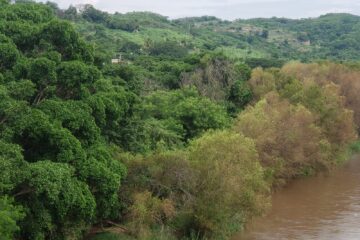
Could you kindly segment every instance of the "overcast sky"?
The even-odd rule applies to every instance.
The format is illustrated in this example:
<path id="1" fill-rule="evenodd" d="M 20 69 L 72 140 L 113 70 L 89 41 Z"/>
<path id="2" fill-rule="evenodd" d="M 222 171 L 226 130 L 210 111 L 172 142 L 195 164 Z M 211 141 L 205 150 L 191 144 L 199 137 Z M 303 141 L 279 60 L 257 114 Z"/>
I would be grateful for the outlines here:
<path id="1" fill-rule="evenodd" d="M 198 16 L 209 15 L 216 16 L 223 19 L 227 19 L 231 20 L 239 18 L 270 17 L 275 16 L 280 17 L 297 18 L 314 17 L 331 12 L 345 12 L 360 15 L 360 0 L 51 0 L 58 3 L 61 8 L 66 8 L 71 4 L 88 3 L 92 4 L 97 8 L 105 11 L 112 12 L 118 11 L 122 13 L 134 11 L 149 11 L 158 13 L 171 18 L 176 18 L 188 16 Z"/>

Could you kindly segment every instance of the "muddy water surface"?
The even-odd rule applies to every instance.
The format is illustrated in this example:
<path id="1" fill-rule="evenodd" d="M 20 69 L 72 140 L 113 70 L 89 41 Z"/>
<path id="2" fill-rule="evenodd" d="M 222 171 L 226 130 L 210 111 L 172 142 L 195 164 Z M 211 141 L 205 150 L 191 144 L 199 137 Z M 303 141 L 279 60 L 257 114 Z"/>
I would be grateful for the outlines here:
<path id="1" fill-rule="evenodd" d="M 344 166 L 333 172 L 324 176 L 320 176 L 294 181 L 285 188 L 274 194 L 272 201 L 273 205 L 271 210 L 266 217 L 254 220 L 253 223 L 249 224 L 246 231 L 242 234 L 235 236 L 232 240 L 330 240 L 360 240 L 360 156 L 356 156 Z"/>

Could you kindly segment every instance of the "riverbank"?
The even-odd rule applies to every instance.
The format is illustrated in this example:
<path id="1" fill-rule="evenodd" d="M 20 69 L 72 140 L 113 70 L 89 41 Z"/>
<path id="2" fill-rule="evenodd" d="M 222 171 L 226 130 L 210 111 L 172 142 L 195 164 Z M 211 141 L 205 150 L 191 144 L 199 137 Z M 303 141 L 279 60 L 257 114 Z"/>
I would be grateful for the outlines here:
<path id="1" fill-rule="evenodd" d="M 353 83 L 347 75 L 349 70 L 340 65 L 335 65 L 330 63 L 316 64 L 289 63 L 281 69 L 255 69 L 249 81 L 254 97 L 254 102 L 238 114 L 227 129 L 207 132 L 190 142 L 185 148 L 165 151 L 160 150 L 148 155 L 119 154 L 118 159 L 128 168 L 128 175 L 122 186 L 120 197 L 126 205 L 121 222 L 135 239 L 155 239 L 162 235 L 164 239 L 228 239 L 242 229 L 248 221 L 265 213 L 270 204 L 272 190 L 280 188 L 297 179 L 334 169 L 346 160 L 351 152 L 359 149 L 359 143 L 353 144 L 357 138 L 358 109 L 350 99 L 352 95 L 344 90 Z M 339 78 L 332 79 L 334 68 L 338 68 L 336 74 L 343 71 Z"/>
<path id="2" fill-rule="evenodd" d="M 286 240 L 290 239 L 299 240 L 307 239 L 320 240 L 334 239 L 343 240 L 356 240 L 360 238 L 360 231 L 357 224 L 360 220 L 360 197 L 360 169 L 359 140 L 349 147 L 348 153 L 354 155 L 346 161 L 341 162 L 337 167 L 327 171 L 320 172 L 312 176 L 306 176 L 291 180 L 284 186 L 273 191 L 271 198 L 272 207 L 261 217 L 256 217 L 249 221 L 243 231 L 230 239 L 235 240 Z M 125 232 L 122 227 L 118 228 L 115 225 L 111 228 L 103 229 L 104 233 L 97 235 L 93 235 L 92 240 L 136 240 Z M 155 240 L 164 239 L 176 239 L 175 237 L 159 231 L 162 235 Z M 200 239 L 195 237 L 192 239 Z"/>

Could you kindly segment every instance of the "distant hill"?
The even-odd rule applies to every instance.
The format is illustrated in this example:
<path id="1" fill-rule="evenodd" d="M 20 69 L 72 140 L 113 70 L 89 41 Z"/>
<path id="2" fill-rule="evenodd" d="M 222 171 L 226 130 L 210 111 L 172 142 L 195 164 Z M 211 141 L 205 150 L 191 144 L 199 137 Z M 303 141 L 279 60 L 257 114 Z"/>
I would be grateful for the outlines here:
<path id="1" fill-rule="evenodd" d="M 64 11 L 57 9 L 59 16 L 73 21 L 76 27 L 86 39 L 96 43 L 103 50 L 109 54 L 130 52 L 145 51 L 151 47 L 160 43 L 171 42 L 190 51 L 223 51 L 229 58 L 240 59 L 278 59 L 289 60 L 294 59 L 306 61 L 317 59 L 327 59 L 345 61 L 360 60 L 360 17 L 355 15 L 341 13 L 337 14 L 328 14 L 315 18 L 302 19 L 298 20 L 282 18 L 260 18 L 245 20 L 226 21 L 211 16 L 195 17 L 172 20 L 160 15 L 148 12 L 135 12 L 123 14 L 119 13 L 111 14 L 98 10 L 90 5 L 84 5 L 81 10 L 71 7 Z"/>

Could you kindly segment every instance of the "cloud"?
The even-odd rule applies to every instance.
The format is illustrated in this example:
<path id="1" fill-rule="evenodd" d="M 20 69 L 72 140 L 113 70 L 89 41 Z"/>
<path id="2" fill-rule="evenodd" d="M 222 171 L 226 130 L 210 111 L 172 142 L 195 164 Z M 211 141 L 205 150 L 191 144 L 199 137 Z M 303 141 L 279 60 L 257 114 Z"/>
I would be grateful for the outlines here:
<path id="1" fill-rule="evenodd" d="M 270 17 L 274 16 L 294 18 L 313 17 L 330 12 L 346 12 L 360 15 L 360 0 L 195 0 L 106 0 L 51 0 L 58 3 L 61 7 L 66 8 L 71 4 L 88 3 L 92 4 L 98 8 L 106 11 L 113 12 L 117 11 L 122 13 L 136 11 L 150 11 L 174 18 L 189 16 L 214 15 L 224 19 L 264 17 Z"/>

